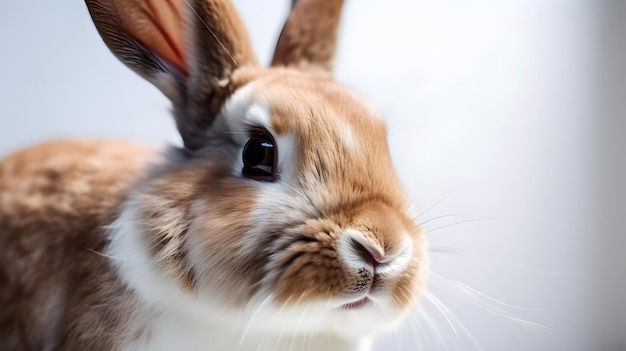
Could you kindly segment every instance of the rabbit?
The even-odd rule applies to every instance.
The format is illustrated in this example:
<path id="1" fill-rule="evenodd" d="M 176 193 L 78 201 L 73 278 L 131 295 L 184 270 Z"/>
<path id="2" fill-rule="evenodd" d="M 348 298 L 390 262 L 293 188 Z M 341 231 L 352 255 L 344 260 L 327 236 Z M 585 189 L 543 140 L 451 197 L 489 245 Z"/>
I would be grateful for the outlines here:
<path id="1" fill-rule="evenodd" d="M 174 119 L 184 145 L 163 151 L 131 142 L 112 140 L 64 140 L 50 142 L 16 152 L 0 162 L 0 350 L 369 350 L 375 336 L 398 325 L 417 300 L 426 283 L 428 267 L 427 240 L 414 219 L 407 196 L 395 172 L 388 149 L 385 124 L 367 102 L 331 78 L 343 1 L 337 0 L 294 0 L 276 46 L 270 68 L 259 67 L 246 31 L 233 5 L 225 0 L 86 0 L 86 5 L 103 40 L 118 59 L 161 90 L 172 102 Z"/>

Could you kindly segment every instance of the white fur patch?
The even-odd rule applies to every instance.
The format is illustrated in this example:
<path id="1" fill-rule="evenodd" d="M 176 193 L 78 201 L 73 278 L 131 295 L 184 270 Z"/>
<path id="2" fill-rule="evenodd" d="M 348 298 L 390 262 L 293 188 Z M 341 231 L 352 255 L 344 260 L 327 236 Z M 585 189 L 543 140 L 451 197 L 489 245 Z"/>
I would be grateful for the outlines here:
<path id="1" fill-rule="evenodd" d="M 381 332 L 381 320 L 395 321 L 398 313 L 388 300 L 383 299 L 377 304 L 352 311 L 344 311 L 337 308 L 348 302 L 338 299 L 315 303 L 297 304 L 288 307 L 276 305 L 272 295 L 264 292 L 253 298 L 245 308 L 235 310 L 213 303 L 211 297 L 204 294 L 194 296 L 183 290 L 178 284 L 159 273 L 149 255 L 147 245 L 142 240 L 137 228 L 134 206 L 131 200 L 126 205 L 120 216 L 109 228 L 111 242 L 106 254 L 117 268 L 119 276 L 131 290 L 135 291 L 142 303 L 139 315 L 151 317 L 135 321 L 139 330 L 145 327 L 147 332 L 139 338 L 121 348 L 125 350 L 170 350 L 174 349 L 195 350 L 257 350 L 261 344 L 267 349 L 279 351 L 296 349 L 301 350 L 348 350 L 361 351 L 368 349 L 368 338 L 361 337 L 365 329 L 372 334 Z"/>
<path id="2" fill-rule="evenodd" d="M 407 268 L 411 260 L 413 253 L 413 246 L 410 240 L 408 238 L 404 244 L 402 249 L 396 254 L 392 260 L 383 263 L 378 265 L 376 269 L 377 273 L 383 275 L 389 275 L 398 274 L 403 271 Z M 408 234 L 404 234 L 403 237 L 407 238 Z"/>
<path id="3" fill-rule="evenodd" d="M 355 136 L 351 126 L 348 124 L 342 123 L 340 129 L 340 137 L 343 144 L 348 151 L 354 152 L 358 150 L 359 148 L 358 144 L 358 140 Z"/>
<path id="4" fill-rule="evenodd" d="M 272 128 L 272 114 L 269 107 L 262 101 L 256 98 L 254 94 L 254 83 L 250 83 L 239 89 L 227 100 L 218 117 L 219 123 L 224 125 L 225 132 L 232 134 L 232 138 L 241 147 L 240 154 L 249 137 L 249 130 L 251 126 L 256 126 L 264 128 L 271 134 L 276 144 L 278 159 L 276 163 L 276 171 L 281 179 L 292 179 L 296 176 L 294 159 L 296 152 L 295 137 L 290 134 L 279 134 Z M 239 175 L 243 166 L 242 160 L 238 158 L 235 163 L 233 173 Z"/>

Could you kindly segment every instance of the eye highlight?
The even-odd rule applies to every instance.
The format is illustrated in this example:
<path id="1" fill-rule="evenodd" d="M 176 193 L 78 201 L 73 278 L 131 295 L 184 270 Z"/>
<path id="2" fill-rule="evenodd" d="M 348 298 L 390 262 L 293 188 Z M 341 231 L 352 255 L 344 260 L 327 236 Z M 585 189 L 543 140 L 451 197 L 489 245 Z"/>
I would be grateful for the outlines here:
<path id="1" fill-rule="evenodd" d="M 275 173 L 277 154 L 277 149 L 275 146 L 275 142 L 271 134 L 265 130 L 253 130 L 249 139 L 243 148 L 242 155 L 243 166 L 242 175 L 251 179 L 262 181 L 272 181 L 276 180 L 276 171 Z"/>

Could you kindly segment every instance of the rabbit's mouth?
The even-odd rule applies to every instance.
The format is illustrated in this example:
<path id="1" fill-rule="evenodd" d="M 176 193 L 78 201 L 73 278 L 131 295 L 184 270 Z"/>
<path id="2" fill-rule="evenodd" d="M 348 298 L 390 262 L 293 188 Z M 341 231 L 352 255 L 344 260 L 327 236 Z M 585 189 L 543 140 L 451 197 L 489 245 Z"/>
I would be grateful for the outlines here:
<path id="1" fill-rule="evenodd" d="M 354 302 L 353 302 L 345 304 L 340 307 L 340 309 L 345 310 L 351 310 L 360 308 L 371 303 L 371 301 L 368 297 L 364 297 Z"/>

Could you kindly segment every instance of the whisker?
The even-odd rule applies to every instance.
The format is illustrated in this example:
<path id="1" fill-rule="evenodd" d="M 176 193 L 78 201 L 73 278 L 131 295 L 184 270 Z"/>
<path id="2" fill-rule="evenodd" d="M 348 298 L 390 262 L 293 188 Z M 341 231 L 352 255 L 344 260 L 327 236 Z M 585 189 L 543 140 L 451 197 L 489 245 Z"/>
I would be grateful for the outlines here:
<path id="1" fill-rule="evenodd" d="M 425 349 L 423 347 L 422 339 L 419 335 L 424 334 L 422 326 L 419 319 L 419 316 L 415 310 L 412 310 L 409 312 L 407 325 L 408 325 L 411 337 L 419 350 Z"/>
<path id="2" fill-rule="evenodd" d="M 527 262 L 521 264 L 514 261 L 505 260 L 501 258 L 490 257 L 483 254 L 476 253 L 471 250 L 465 250 L 458 248 L 435 245 L 428 244 L 432 247 L 434 252 L 450 250 L 465 255 L 470 259 L 474 261 L 481 262 L 481 264 L 496 264 L 508 271 L 525 273 L 528 274 L 533 274 L 553 276 L 567 276 L 578 275 L 584 272 L 580 269 L 538 269 L 531 266 L 531 263 Z M 432 239 L 431 237 L 431 242 L 435 243 Z"/>
<path id="3" fill-rule="evenodd" d="M 330 295 L 330 291 L 331 289 L 332 288 L 328 287 L 325 296 L 329 296 L 326 300 L 326 305 L 324 308 L 323 313 L 321 318 L 323 319 L 331 310 L 329 310 L 330 305 L 333 299 L 332 295 Z M 314 329 L 310 333 L 308 349 L 309 351 L 314 350 L 310 347 L 313 343 L 313 338 L 318 335 L 318 331 Z"/>
<path id="4" fill-rule="evenodd" d="M 212 29 L 211 29 L 199 14 L 194 7 L 190 4 L 188 0 L 185 0 L 185 2 L 188 6 L 194 13 L 196 16 L 215 39 L 226 52 L 238 69 L 240 66 L 239 64 L 226 47 L 219 39 Z"/>
<path id="5" fill-rule="evenodd" d="M 464 251 L 460 249 L 452 247 L 448 247 L 435 245 L 429 245 L 428 247 L 428 251 L 432 253 L 463 253 Z"/>
<path id="6" fill-rule="evenodd" d="M 500 300 L 494 298 L 471 287 L 457 280 L 447 278 L 429 269 L 429 274 L 434 277 L 438 278 L 454 287 L 462 292 L 466 293 L 468 295 L 478 295 L 488 300 L 496 303 L 503 306 L 511 308 L 520 310 L 533 311 L 537 311 L 541 310 L 540 308 L 522 307 L 506 303 Z"/>
<path id="7" fill-rule="evenodd" d="M 423 291 L 423 296 L 427 298 L 439 311 L 446 320 L 457 338 L 459 337 L 458 333 L 452 322 L 446 313 L 445 313 L 443 308 L 436 301 L 435 297 L 428 291 Z"/>
<path id="8" fill-rule="evenodd" d="M 308 288 L 313 284 L 310 284 L 300 295 L 298 299 L 293 305 L 298 306 L 304 296 L 308 293 Z M 278 340 L 282 340 L 283 337 L 285 333 L 286 325 L 284 324 L 279 335 Z M 282 309 L 278 312 L 281 313 L 284 308 L 293 295 L 290 295 L 289 298 L 281 308 Z M 295 334 L 294 332 L 294 336 L 295 338 Z M 293 340 L 292 338 L 292 342 L 293 344 Z"/>
<path id="9" fill-rule="evenodd" d="M 441 215 L 422 222 L 417 224 L 419 225 L 417 226 L 421 226 L 432 221 L 443 218 L 456 217 L 463 217 L 465 216 L 455 215 Z M 414 218 L 417 219 L 418 217 Z"/>
<path id="10" fill-rule="evenodd" d="M 277 312 L 272 319 L 272 323 L 273 325 L 291 299 L 293 295 L 290 295 Z M 257 348 L 257 351 L 264 350 L 267 345 L 263 346 L 264 343 L 267 337 L 269 332 L 269 328 L 267 328 L 264 333 L 263 337 L 261 339 Z M 281 335 L 279 338 L 279 340 L 282 336 L 282 332 L 284 331 L 284 327 L 281 331 Z"/>
<path id="11" fill-rule="evenodd" d="M 461 329 L 470 340 L 475 347 L 480 351 L 485 351 L 483 347 L 477 341 L 469 330 L 461 320 L 439 299 L 436 296 L 432 295 L 431 296 L 432 299 L 437 302 L 438 306 L 449 315 L 449 317 L 455 320 Z M 425 290 L 424 294 L 428 293 Z"/>
<path id="12" fill-rule="evenodd" d="M 302 312 L 300 317 L 296 325 L 296 328 L 294 333 L 292 339 L 289 350 L 293 350 L 294 344 L 295 346 L 295 341 L 298 335 L 298 331 L 302 322 L 303 319 L 309 306 L 307 304 Z"/>
<path id="13" fill-rule="evenodd" d="M 477 307 L 485 311 L 493 314 L 500 317 L 522 324 L 533 326 L 544 329 L 549 331 L 553 330 L 551 328 L 544 325 L 519 318 L 503 312 L 498 311 L 494 309 L 486 307 L 476 303 L 473 304 L 477 306 Z"/>
<path id="14" fill-rule="evenodd" d="M 316 336 L 316 330 L 313 330 L 309 331 L 307 339 L 308 339 L 306 350 L 312 351 L 311 350 L 311 348 L 313 341 L 314 336 Z"/>
<path id="15" fill-rule="evenodd" d="M 425 210 L 416 216 L 414 219 L 418 219 L 419 218 L 434 208 L 442 202 L 451 196 L 453 192 L 450 192 L 441 199 L 436 202 Z"/>
<path id="16" fill-rule="evenodd" d="M 447 351 L 449 349 L 447 344 L 438 327 L 437 328 L 437 324 L 433 318 L 421 307 L 419 307 L 420 315 L 421 316 L 423 317 L 426 324 L 434 333 L 438 342 L 440 342 Z"/>
<path id="17" fill-rule="evenodd" d="M 278 315 L 282 314 L 282 313 L 289 302 L 293 296 L 294 295 L 290 295 L 283 305 L 282 305 L 280 309 L 276 315 L 278 316 Z M 286 326 L 283 326 L 279 335 L 278 339 L 282 339 L 283 336 L 285 331 Z"/>
<path id="18" fill-rule="evenodd" d="M 415 313 L 411 314 L 412 319 L 422 335 L 427 335 L 421 326 L 419 318 L 420 315 L 425 318 L 427 324 L 435 333 L 439 342 L 443 345 L 446 350 L 449 350 L 448 346 L 438 328 L 434 320 L 427 315 L 425 310 L 420 307 L 418 307 L 420 314 Z M 448 321 L 450 325 L 453 332 L 458 336 L 454 327 L 452 323 L 442 311 L 440 308 L 439 310 Z M 405 297 L 409 300 L 409 296 L 405 288 L 401 288 L 397 290 Z M 420 338 L 411 330 L 412 337 L 418 339 L 418 343 L 421 345 L 422 343 Z M 432 304 L 439 308 L 433 301 L 429 299 Z M 420 292 L 424 293 L 427 291 L 420 289 Z M 396 298 L 396 301 L 400 302 L 400 300 Z"/>
<path id="19" fill-rule="evenodd" d="M 491 301 L 497 304 L 507 307 L 520 310 L 541 310 L 537 308 L 528 308 L 520 307 L 508 304 L 482 293 L 460 282 L 453 280 L 446 281 L 447 279 L 433 272 L 430 273 L 435 277 L 438 277 L 468 296 L 477 298 L 476 300 L 470 299 L 469 300 L 472 304 L 485 311 L 505 319 L 522 324 L 524 324 L 548 330 L 552 330 L 551 328 L 541 324 L 523 319 L 515 316 L 494 306 L 487 304 Z M 487 302 L 479 303 L 481 297 L 487 300 Z"/>
<path id="20" fill-rule="evenodd" d="M 392 131 L 389 133 L 389 137 L 393 136 L 400 133 L 404 133 L 404 132 L 416 130 L 420 128 L 421 127 L 413 126 L 415 127 L 410 127 L 399 129 Z"/>
<path id="21" fill-rule="evenodd" d="M 391 329 L 391 333 L 393 334 L 393 338 L 395 345 L 396 346 L 390 349 L 394 349 L 398 348 L 398 345 L 401 345 L 400 335 L 399 335 L 397 326 L 393 326 Z"/>
<path id="22" fill-rule="evenodd" d="M 89 248 L 85 247 L 84 248 L 84 249 L 100 256 L 115 260 L 122 261 L 128 261 L 128 258 L 125 258 L 117 257 L 105 254 Z"/>
<path id="23" fill-rule="evenodd" d="M 241 347 L 249 331 L 249 329 L 258 313 L 267 303 L 271 299 L 272 295 L 270 293 L 259 305 L 252 314 L 249 319 L 240 338 L 239 347 Z"/>
<path id="24" fill-rule="evenodd" d="M 484 221 L 489 221 L 494 219 L 492 218 L 479 218 L 475 219 L 470 219 L 453 223 L 425 231 L 425 233 L 430 233 L 443 229 L 457 225 L 463 224 L 466 223 Z"/>

